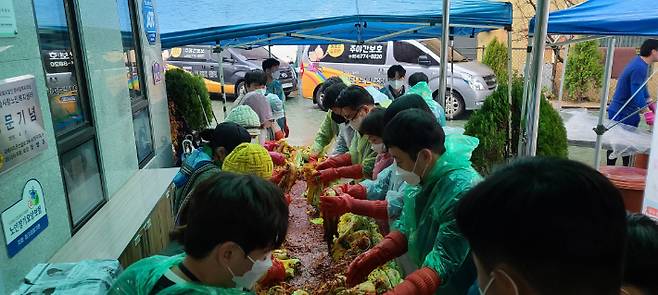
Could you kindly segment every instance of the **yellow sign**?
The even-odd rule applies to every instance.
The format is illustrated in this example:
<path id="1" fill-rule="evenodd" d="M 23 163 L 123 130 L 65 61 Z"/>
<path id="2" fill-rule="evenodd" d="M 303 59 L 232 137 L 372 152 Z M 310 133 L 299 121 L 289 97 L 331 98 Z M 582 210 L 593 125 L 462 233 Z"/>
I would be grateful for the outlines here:
<path id="1" fill-rule="evenodd" d="M 175 58 L 177 58 L 181 55 L 182 51 L 182 48 L 176 47 L 178 48 L 172 48 L 171 51 L 171 56 Z"/>
<path id="2" fill-rule="evenodd" d="M 342 44 L 332 44 L 327 47 L 328 54 L 332 57 L 337 58 L 341 56 L 344 52 L 344 45 Z"/>
<path id="3" fill-rule="evenodd" d="M 2 153 L 0 153 L 0 168 L 1 170 L 4 164 L 4 157 Z"/>

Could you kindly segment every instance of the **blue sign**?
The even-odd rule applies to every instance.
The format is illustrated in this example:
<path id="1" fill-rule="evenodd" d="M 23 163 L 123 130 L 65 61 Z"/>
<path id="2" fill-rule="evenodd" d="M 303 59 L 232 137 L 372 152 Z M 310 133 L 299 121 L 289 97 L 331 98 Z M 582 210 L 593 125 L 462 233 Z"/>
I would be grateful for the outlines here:
<path id="1" fill-rule="evenodd" d="M 24 186 L 21 200 L 20 200 L 2 213 L 1 219 L 8 251 L 8 255 L 10 258 L 15 255 L 43 231 L 47 228 L 48 224 L 44 194 L 43 189 L 38 180 L 30 178 Z"/>
<path id="2" fill-rule="evenodd" d="M 155 45 L 157 38 L 157 25 L 154 7 L 153 6 L 152 0 L 143 0 L 142 5 L 142 14 L 144 25 L 143 25 L 148 41 L 150 45 Z"/>

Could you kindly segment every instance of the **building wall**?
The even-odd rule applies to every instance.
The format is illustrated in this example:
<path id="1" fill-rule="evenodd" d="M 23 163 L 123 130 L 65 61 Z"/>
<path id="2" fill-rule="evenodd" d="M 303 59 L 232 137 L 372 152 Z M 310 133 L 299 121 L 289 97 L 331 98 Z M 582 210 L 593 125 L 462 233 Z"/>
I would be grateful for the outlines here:
<path id="1" fill-rule="evenodd" d="M 40 54 L 32 0 L 13 0 L 16 15 L 18 35 L 14 38 L 0 38 L 0 79 L 30 74 L 35 76 L 43 119 L 48 139 L 48 149 L 32 159 L 0 175 L 0 212 L 5 210 L 20 199 L 24 184 L 31 178 L 37 178 L 43 187 L 49 226 L 13 258 L 9 258 L 5 247 L 4 234 L 0 236 L 0 294 L 8 294 L 17 288 L 25 274 L 37 264 L 47 262 L 72 236 L 67 202 L 51 117 L 43 67 Z M 108 200 L 134 175 L 138 168 L 131 107 L 116 1 L 112 0 L 97 1 L 76 1 L 80 38 L 92 113 L 94 120 L 105 193 Z M 157 86 L 153 81 L 151 66 L 155 63 L 163 64 L 158 39 L 155 46 L 147 43 L 142 23 L 141 7 L 138 7 L 142 52 L 143 70 L 149 106 L 155 154 L 145 168 L 171 167 L 172 163 L 172 154 L 165 83 L 164 78 Z M 143 2 L 136 0 L 138 6 Z"/>
<path id="2" fill-rule="evenodd" d="M 11 258 L 7 256 L 5 236 L 0 234 L 0 294 L 9 294 L 19 285 L 22 276 L 26 273 L 37 263 L 47 261 L 70 237 L 69 215 L 66 201 L 50 112 L 47 91 L 37 38 L 35 21 L 33 13 L 32 1 L 14 0 L 18 35 L 14 38 L 0 38 L 0 79 L 29 74 L 35 76 L 41 110 L 47 137 L 48 149 L 32 159 L 0 175 L 0 212 L 5 210 L 21 199 L 24 184 L 31 178 L 36 178 L 41 184 L 44 190 L 44 196 L 49 223 L 48 227 L 21 251 Z"/>

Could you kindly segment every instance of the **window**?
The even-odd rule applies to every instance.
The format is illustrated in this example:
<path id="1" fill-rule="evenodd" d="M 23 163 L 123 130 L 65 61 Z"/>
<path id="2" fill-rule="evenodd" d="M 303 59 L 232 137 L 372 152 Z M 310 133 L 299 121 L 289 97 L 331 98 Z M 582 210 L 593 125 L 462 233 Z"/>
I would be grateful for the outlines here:
<path id="1" fill-rule="evenodd" d="M 384 43 L 376 43 L 372 44 L 343 44 L 321 45 L 313 45 L 309 47 L 308 55 L 310 62 L 350 63 L 365 64 L 382 65 L 386 63 L 386 51 L 387 45 Z"/>
<path id="2" fill-rule="evenodd" d="M 153 155 L 154 152 L 148 103 L 145 93 L 143 74 L 139 38 L 135 33 L 139 31 L 136 21 L 137 17 L 133 0 L 116 0 L 118 9 L 125 63 L 129 92 L 132 106 L 135 141 L 137 152 L 137 156 L 140 167 L 144 166 Z"/>
<path id="3" fill-rule="evenodd" d="M 394 42 L 394 49 L 393 51 L 395 60 L 399 62 L 414 64 L 418 64 L 419 57 L 423 55 L 428 56 L 429 60 L 431 61 L 431 65 L 438 65 L 438 62 L 424 52 L 419 48 L 409 43 L 405 42 Z"/>
<path id="4" fill-rule="evenodd" d="M 33 0 L 38 32 L 40 50 L 43 63 L 50 106 L 63 178 L 73 232 L 77 231 L 102 205 L 105 201 L 97 149 L 95 138 L 96 134 L 90 110 L 83 65 L 74 7 L 73 0 Z"/>

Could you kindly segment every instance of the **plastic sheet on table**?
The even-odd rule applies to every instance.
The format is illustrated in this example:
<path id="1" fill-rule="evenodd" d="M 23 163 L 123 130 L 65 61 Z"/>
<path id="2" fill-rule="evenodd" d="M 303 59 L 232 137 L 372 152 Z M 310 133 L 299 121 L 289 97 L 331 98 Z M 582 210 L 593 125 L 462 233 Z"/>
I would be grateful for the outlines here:
<path id="1" fill-rule="evenodd" d="M 118 260 L 86 260 L 75 263 L 37 264 L 25 277 L 23 283 L 12 295 L 33 294 L 106 294 L 122 270 Z"/>
<path id="2" fill-rule="evenodd" d="M 606 132 L 602 138 L 603 147 L 608 150 L 612 150 L 611 158 L 617 158 L 621 156 L 627 156 L 635 154 L 648 154 L 651 147 L 651 133 L 643 129 L 623 124 L 619 124 Z M 584 109 L 573 109 L 569 110 L 562 110 L 560 113 L 563 120 L 567 133 L 567 137 L 570 142 L 578 142 L 585 143 L 593 147 L 596 142 L 597 134 L 592 130 L 598 125 L 598 118 L 597 114 L 591 113 Z M 614 125 L 616 122 L 605 119 L 603 124 L 607 127 Z"/>

